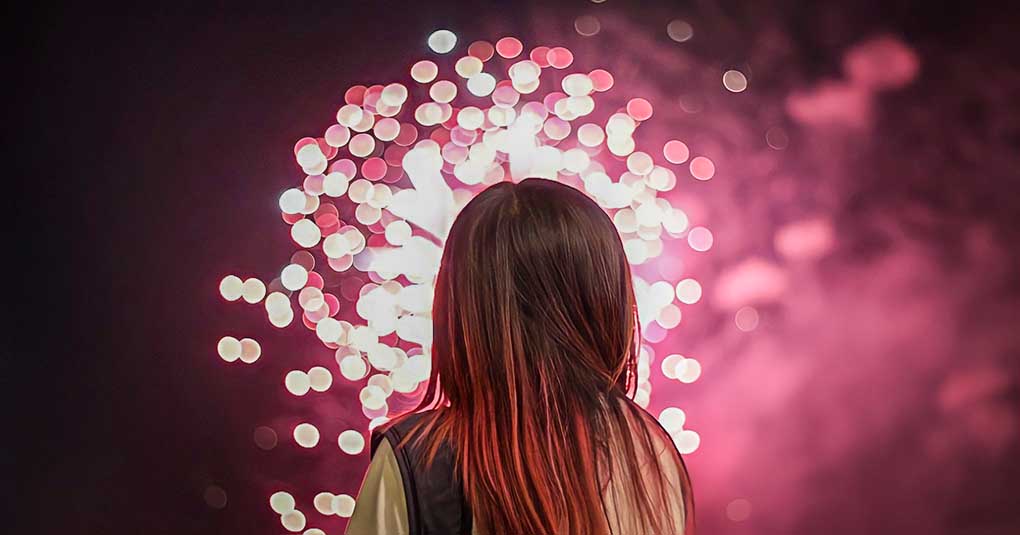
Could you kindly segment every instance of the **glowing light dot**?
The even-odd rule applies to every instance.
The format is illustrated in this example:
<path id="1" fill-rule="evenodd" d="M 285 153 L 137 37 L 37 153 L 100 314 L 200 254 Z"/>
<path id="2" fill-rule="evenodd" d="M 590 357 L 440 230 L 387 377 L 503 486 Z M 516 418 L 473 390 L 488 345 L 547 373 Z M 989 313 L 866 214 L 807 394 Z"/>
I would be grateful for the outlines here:
<path id="1" fill-rule="evenodd" d="M 678 282 L 675 289 L 676 295 L 678 300 L 685 304 L 693 304 L 698 302 L 702 296 L 702 288 L 699 282 L 694 279 L 687 278 Z"/>
<path id="2" fill-rule="evenodd" d="M 599 20 L 595 16 L 589 15 L 585 15 L 577 18 L 574 23 L 574 27 L 578 34 L 588 37 L 596 35 L 600 31 L 601 27 Z"/>
<path id="3" fill-rule="evenodd" d="M 544 133 L 551 139 L 559 141 L 567 137 L 570 132 L 570 123 L 557 117 L 552 117 L 544 124 L 543 129 Z M 551 147 L 541 147 L 535 152 L 542 151 L 547 154 L 552 154 L 552 153 L 542 149 L 553 148 Z"/>
<path id="4" fill-rule="evenodd" d="M 635 120 L 628 114 L 617 113 L 610 116 L 606 123 L 606 134 L 610 137 L 621 138 L 630 136 L 636 128 Z"/>
<path id="5" fill-rule="evenodd" d="M 340 366 L 341 374 L 347 379 L 351 381 L 356 381 L 365 377 L 368 372 L 368 368 L 364 359 L 359 355 L 347 355 L 340 360 Z"/>
<path id="6" fill-rule="evenodd" d="M 382 179 L 385 175 L 388 168 L 386 162 L 381 158 L 373 157 L 365 160 L 362 165 L 362 175 L 366 178 L 373 181 Z"/>
<path id="7" fill-rule="evenodd" d="M 345 92 L 344 99 L 346 103 L 359 105 L 364 102 L 364 97 L 368 88 L 363 85 L 356 85 L 351 87 Z"/>
<path id="8" fill-rule="evenodd" d="M 685 143 L 677 140 L 670 140 L 663 146 L 663 154 L 667 161 L 674 164 L 680 164 L 686 162 L 690 154 L 689 149 Z"/>
<path id="9" fill-rule="evenodd" d="M 403 104 L 407 98 L 408 94 L 408 91 L 406 87 L 398 83 L 393 83 L 386 86 L 381 93 L 380 97 L 380 101 L 389 106 L 399 106 Z"/>
<path id="10" fill-rule="evenodd" d="M 308 393 L 310 389 L 310 378 L 305 372 L 298 370 L 294 370 L 285 375 L 285 386 L 290 393 L 296 396 L 302 396 Z"/>
<path id="11" fill-rule="evenodd" d="M 513 37 L 505 37 L 498 40 L 496 44 L 496 52 L 502 57 L 508 59 L 514 58 L 521 54 L 523 50 L 523 44 L 517 39 Z"/>
<path id="12" fill-rule="evenodd" d="M 396 363 L 397 355 L 393 348 L 385 344 L 377 343 L 368 351 L 368 358 L 370 363 L 379 370 L 388 370 L 393 368 Z"/>
<path id="13" fill-rule="evenodd" d="M 739 71 L 735 70 L 728 70 L 723 74 L 722 81 L 725 88 L 730 91 L 736 93 L 744 91 L 747 87 L 748 83 L 745 75 Z"/>
<path id="14" fill-rule="evenodd" d="M 272 428 L 265 426 L 261 426 L 254 429 L 253 438 L 256 444 L 260 449 L 268 451 L 276 447 L 278 440 L 277 434 Z"/>
<path id="15" fill-rule="evenodd" d="M 217 348 L 219 356 L 226 362 L 234 362 L 240 358 L 242 351 L 242 347 L 239 340 L 230 336 L 225 336 L 219 340 Z"/>
<path id="16" fill-rule="evenodd" d="M 338 445 L 342 451 L 350 455 L 355 455 L 359 454 L 364 450 L 365 442 L 364 436 L 360 432 L 353 430 L 346 430 L 339 435 L 338 440 Z"/>
<path id="17" fill-rule="evenodd" d="M 363 179 L 359 179 L 350 185 L 348 195 L 351 200 L 358 203 L 364 203 L 368 201 L 373 188 L 373 184 L 367 180 Z"/>
<path id="18" fill-rule="evenodd" d="M 302 219 L 295 223 L 291 228 L 291 235 L 293 240 L 302 247 L 308 248 L 316 246 L 321 238 L 321 230 L 312 220 L 306 219 Z"/>
<path id="19" fill-rule="evenodd" d="M 734 316 L 735 323 L 738 329 L 744 332 L 749 332 L 754 330 L 758 327 L 759 321 L 759 315 L 757 310 L 754 307 L 746 306 L 739 309 Z"/>
<path id="20" fill-rule="evenodd" d="M 290 302 L 287 296 L 280 292 L 273 292 L 265 299 L 265 306 L 267 313 L 271 316 L 275 316 L 291 312 Z"/>
<path id="21" fill-rule="evenodd" d="M 626 108 L 627 114 L 637 121 L 644 121 L 650 118 L 653 113 L 653 109 L 651 103 L 646 99 L 638 97 L 639 98 L 634 98 L 629 101 Z"/>
<path id="22" fill-rule="evenodd" d="M 699 180 L 709 180 L 715 175 L 715 166 L 712 160 L 703 156 L 699 156 L 692 159 L 690 163 L 690 172 L 693 177 Z"/>
<path id="23" fill-rule="evenodd" d="M 324 342 L 330 343 L 334 343 L 339 340 L 343 333 L 343 325 L 336 319 L 327 317 L 319 320 L 315 327 L 317 336 Z"/>
<path id="24" fill-rule="evenodd" d="M 663 359 L 661 366 L 661 371 L 666 378 L 676 380 L 678 371 L 682 371 L 681 367 L 685 359 L 682 355 L 672 354 Z"/>
<path id="25" fill-rule="evenodd" d="M 298 532 L 304 529 L 306 525 L 306 519 L 304 514 L 297 510 L 293 510 L 281 516 L 281 523 L 287 531 Z"/>
<path id="26" fill-rule="evenodd" d="M 470 106 L 461 109 L 457 116 L 458 125 L 462 128 L 469 130 L 474 130 L 479 128 L 483 125 L 485 116 L 483 111 L 476 107 Z"/>
<path id="27" fill-rule="evenodd" d="M 340 234 L 332 234 L 323 241 L 323 251 L 327 256 L 329 258 L 333 259 L 342 257 L 350 252 L 350 245 L 346 238 Z"/>
<path id="28" fill-rule="evenodd" d="M 629 171 L 637 175 L 645 176 L 652 170 L 654 163 L 650 155 L 646 153 L 638 151 L 629 155 L 627 159 L 627 166 Z"/>
<path id="29" fill-rule="evenodd" d="M 375 184 L 371 190 L 368 202 L 372 207 L 381 209 L 387 207 L 392 197 L 393 193 L 389 186 L 385 184 Z M 383 163 L 381 159 L 379 163 Z"/>
<path id="30" fill-rule="evenodd" d="M 704 227 L 693 227 L 688 234 L 688 243 L 691 248 L 696 251 L 703 252 L 707 251 L 713 246 L 714 238 L 710 230 Z"/>
<path id="31" fill-rule="evenodd" d="M 295 188 L 291 188 L 284 192 L 280 197 L 279 204 L 281 211 L 286 214 L 298 214 L 303 210 L 307 202 L 305 193 L 299 189 Z"/>
<path id="32" fill-rule="evenodd" d="M 297 444 L 305 448 L 313 448 L 318 444 L 320 437 L 318 429 L 311 424 L 305 423 L 301 423 L 296 426 L 293 433 L 294 439 Z"/>
<path id="33" fill-rule="evenodd" d="M 329 126 L 324 135 L 327 144 L 332 147 L 342 147 L 350 140 L 350 130 L 345 126 L 338 124 Z"/>
<path id="34" fill-rule="evenodd" d="M 221 296 L 228 301 L 236 301 L 242 297 L 243 289 L 243 283 L 241 279 L 234 275 L 228 275 L 222 279 L 219 288 Z"/>
<path id="35" fill-rule="evenodd" d="M 660 414 L 658 419 L 668 433 L 673 434 L 681 430 L 685 422 L 686 418 L 685 412 L 681 409 L 676 407 L 666 407 Z"/>
<path id="36" fill-rule="evenodd" d="M 326 392 L 332 384 L 332 376 L 328 369 L 320 366 L 317 366 L 312 368 L 308 371 L 309 385 L 311 389 L 317 392 Z"/>
<path id="37" fill-rule="evenodd" d="M 467 85 L 469 92 L 476 96 L 486 96 L 492 93 L 496 85 L 496 79 L 489 73 L 480 72 L 468 78 Z"/>
<path id="38" fill-rule="evenodd" d="M 493 45 L 485 41 L 474 41 L 468 48 L 468 54 L 473 57 L 477 58 L 483 62 L 487 61 L 493 57 L 495 50 Z"/>
<path id="39" fill-rule="evenodd" d="M 667 26 L 667 35 L 673 40 L 677 42 L 685 42 L 689 40 L 693 37 L 693 27 L 687 22 L 683 20 L 677 19 L 670 22 Z"/>
<path id="40" fill-rule="evenodd" d="M 320 309 L 323 303 L 324 296 L 321 290 L 313 286 L 307 286 L 300 291 L 298 300 L 301 307 L 307 311 L 314 311 Z M 304 263 L 302 266 L 307 268 Z"/>
<path id="41" fill-rule="evenodd" d="M 325 157 L 317 144 L 314 143 L 303 146 L 298 152 L 296 156 L 297 162 L 304 168 L 312 167 Z"/>
<path id="42" fill-rule="evenodd" d="M 700 377 L 702 369 L 699 361 L 690 358 L 686 358 L 676 367 L 676 378 L 681 382 L 687 384 L 694 382 Z"/>
<path id="43" fill-rule="evenodd" d="M 607 146 L 614 155 L 622 157 L 630 154 L 635 149 L 635 143 L 632 137 L 626 136 L 610 136 L 607 141 Z"/>
<path id="44" fill-rule="evenodd" d="M 474 75 L 479 73 L 482 71 L 483 65 L 482 61 L 478 58 L 471 56 L 466 56 L 457 60 L 454 71 L 463 78 L 467 79 Z"/>
<path id="45" fill-rule="evenodd" d="M 746 499 L 740 498 L 731 501 L 726 508 L 726 512 L 727 518 L 734 522 L 741 522 L 746 520 L 750 517 L 752 510 L 751 502 Z"/>
<path id="46" fill-rule="evenodd" d="M 410 226 L 406 221 L 400 220 L 396 220 L 386 226 L 385 233 L 386 240 L 392 245 L 397 246 L 403 245 L 412 237 L 412 230 Z"/>
<path id="47" fill-rule="evenodd" d="M 290 264 L 281 271 L 281 282 L 286 289 L 293 291 L 297 291 L 304 287 L 308 280 L 308 272 L 303 266 L 296 264 Z"/>
<path id="48" fill-rule="evenodd" d="M 283 491 L 278 491 L 271 495 L 269 500 L 272 510 L 278 514 L 283 515 L 292 511 L 295 509 L 296 504 L 295 500 L 291 494 Z"/>
<path id="49" fill-rule="evenodd" d="M 344 518 L 348 518 L 352 516 L 355 506 L 355 499 L 349 495 L 345 494 L 339 494 L 334 499 L 333 508 L 337 515 Z"/>
<path id="50" fill-rule="evenodd" d="M 553 47 L 547 51 L 546 57 L 548 64 L 554 68 L 559 69 L 564 69 L 568 67 L 572 64 L 574 58 L 572 53 L 569 49 L 562 47 Z"/>
<path id="51" fill-rule="evenodd" d="M 663 227 L 667 232 L 678 235 L 687 230 L 689 223 L 686 213 L 679 209 L 673 208 L 673 209 L 665 213 L 662 221 Z"/>
<path id="52" fill-rule="evenodd" d="M 680 323 L 682 316 L 680 308 L 672 304 L 668 304 L 661 310 L 656 318 L 656 322 L 665 329 L 671 329 L 675 327 Z"/>
<path id="53" fill-rule="evenodd" d="M 507 72 L 515 85 L 520 84 L 527 84 L 538 81 L 541 73 L 541 68 L 536 62 L 529 60 L 524 60 L 513 64 Z"/>
<path id="54" fill-rule="evenodd" d="M 456 46 L 457 38 L 455 34 L 448 30 L 443 29 L 433 32 L 428 38 L 428 47 L 437 53 L 442 54 L 450 52 Z"/>
<path id="55" fill-rule="evenodd" d="M 591 123 L 587 123 L 578 128 L 577 132 L 578 142 L 583 145 L 589 147 L 597 147 L 604 141 L 605 135 L 601 127 Z"/>
<path id="56" fill-rule="evenodd" d="M 649 187 L 659 191 L 667 191 L 672 189 L 676 184 L 676 176 L 672 171 L 664 167 L 653 165 L 652 170 L 648 173 L 646 181 Z"/>
<path id="57" fill-rule="evenodd" d="M 240 357 L 241 361 L 247 364 L 253 363 L 259 359 L 261 355 L 261 347 L 259 343 L 253 339 L 249 338 L 245 338 L 240 341 L 241 347 L 241 352 Z"/>
<path id="58" fill-rule="evenodd" d="M 563 156 L 563 164 L 564 168 L 573 173 L 578 173 L 586 169 L 590 164 L 590 156 L 583 150 L 575 148 L 565 152 Z"/>
<path id="59" fill-rule="evenodd" d="M 380 409 L 386 402 L 386 396 L 383 390 L 377 386 L 373 385 L 368 385 L 361 390 L 359 394 L 359 399 L 364 407 L 373 410 Z"/>
<path id="60" fill-rule="evenodd" d="M 700 436 L 695 431 L 689 430 L 682 430 L 674 436 L 674 441 L 680 453 L 684 455 L 692 453 L 697 450 L 700 444 Z"/>
<path id="61" fill-rule="evenodd" d="M 594 90 L 598 92 L 605 92 L 612 88 L 614 84 L 614 78 L 611 73 L 603 69 L 597 69 L 590 72 L 588 75 L 592 81 Z"/>
<path id="62" fill-rule="evenodd" d="M 454 83 L 447 80 L 441 80 L 434 83 L 430 88 L 429 92 L 430 96 L 435 102 L 442 103 L 447 103 L 453 100 L 457 93 L 457 87 Z"/>
<path id="63" fill-rule="evenodd" d="M 561 85 L 565 93 L 572 96 L 578 96 L 587 95 L 592 92 L 594 87 L 591 78 L 586 75 L 577 73 L 572 73 L 563 78 Z"/>
<path id="64" fill-rule="evenodd" d="M 354 136 L 350 141 L 348 146 L 352 155 L 360 157 L 367 157 L 375 150 L 375 139 L 370 135 L 366 133 L 361 133 Z"/>
<path id="65" fill-rule="evenodd" d="M 352 127 L 359 124 L 362 120 L 364 116 L 364 112 L 360 106 L 353 104 L 346 104 L 339 109 L 337 113 L 337 122 L 341 125 L 347 127 Z"/>
<path id="66" fill-rule="evenodd" d="M 372 225 L 379 221 L 381 217 L 381 209 L 366 203 L 359 206 L 355 209 L 355 219 L 359 222 L 365 225 Z"/>
<path id="67" fill-rule="evenodd" d="M 313 505 L 320 514 L 327 515 L 331 515 L 335 513 L 333 506 L 333 500 L 336 496 L 328 492 L 319 492 L 313 499 Z M 307 531 L 304 535 L 308 535 Z"/>
<path id="68" fill-rule="evenodd" d="M 416 82 L 423 83 L 428 83 L 434 80 L 438 74 L 438 67 L 434 62 L 427 60 L 421 60 L 414 64 L 411 69 L 411 76 Z"/>

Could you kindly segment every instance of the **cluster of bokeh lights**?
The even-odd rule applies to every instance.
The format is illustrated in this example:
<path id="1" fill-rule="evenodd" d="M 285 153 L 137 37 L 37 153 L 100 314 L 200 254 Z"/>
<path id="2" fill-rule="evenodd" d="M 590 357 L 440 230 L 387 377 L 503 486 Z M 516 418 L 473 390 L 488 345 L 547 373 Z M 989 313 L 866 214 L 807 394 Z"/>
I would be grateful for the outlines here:
<path id="1" fill-rule="evenodd" d="M 320 137 L 305 137 L 296 143 L 293 156 L 303 172 L 302 184 L 282 193 L 278 205 L 298 250 L 270 283 L 228 274 L 218 288 L 223 299 L 263 305 L 270 324 L 285 329 L 297 319 L 333 353 L 333 363 L 289 371 L 282 380 L 287 393 L 301 398 L 328 391 L 338 380 L 362 384 L 358 396 L 366 427 L 342 431 L 335 441 L 345 455 L 359 455 L 365 451 L 366 433 L 421 396 L 431 368 L 431 313 L 433 289 L 445 238 L 457 213 L 478 191 L 501 181 L 536 177 L 558 180 L 585 192 L 608 212 L 618 229 L 631 265 L 655 263 L 668 243 L 678 242 L 699 253 L 711 249 L 714 237 L 708 228 L 691 225 L 685 212 L 660 195 L 676 188 L 679 170 L 697 180 L 713 179 L 715 163 L 680 140 L 666 140 L 652 151 L 638 150 L 634 133 L 655 114 L 652 103 L 637 96 L 595 121 L 597 96 L 614 88 L 614 75 L 603 69 L 573 73 L 574 57 L 568 48 L 539 46 L 527 52 L 517 38 L 507 36 L 495 42 L 475 41 L 462 57 L 439 62 L 453 69 L 442 73 L 438 62 L 426 58 L 410 66 L 410 82 L 349 87 L 332 123 Z M 637 404 L 647 407 L 652 389 L 650 378 L 655 352 L 652 346 L 681 323 L 683 307 L 700 301 L 703 289 L 697 279 L 650 280 L 634 274 L 634 285 L 645 339 L 639 357 Z M 685 429 L 686 415 L 679 407 L 667 407 L 658 416 L 682 453 L 695 452 L 701 440 L 695 430 Z M 658 360 L 664 378 L 688 384 L 699 378 L 702 365 L 695 359 L 672 353 Z M 279 490 L 270 497 L 270 505 L 290 532 L 306 530 L 307 519 L 291 494 Z M 253 363 L 262 355 L 256 340 L 225 335 L 217 346 L 223 361 Z M 322 515 L 350 516 L 355 502 L 350 495 L 319 492 L 312 505 Z M 301 448 L 318 448 L 322 438 L 314 422 L 301 422 L 292 429 L 294 443 Z M 440 57 L 457 49 L 458 37 L 446 29 L 430 34 L 427 44 Z M 327 281 L 353 269 L 370 279 L 353 290 Z M 265 450 L 275 447 L 278 438 L 271 428 L 256 429 L 256 443 Z M 578 31 L 597 33 L 598 19 L 578 22 Z M 689 38 L 689 25 L 669 29 L 673 39 Z M 747 87 L 742 75 L 727 82 L 728 89 Z M 313 527 L 305 535 L 323 533 Z"/>

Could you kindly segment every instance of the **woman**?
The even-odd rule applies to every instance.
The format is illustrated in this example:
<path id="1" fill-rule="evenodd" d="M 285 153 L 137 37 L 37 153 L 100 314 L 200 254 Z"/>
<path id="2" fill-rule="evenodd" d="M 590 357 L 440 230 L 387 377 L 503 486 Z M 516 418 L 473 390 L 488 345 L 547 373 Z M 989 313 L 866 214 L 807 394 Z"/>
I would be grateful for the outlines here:
<path id="1" fill-rule="evenodd" d="M 433 313 L 432 372 L 423 401 L 416 409 L 373 430 L 371 445 L 372 457 L 346 535 L 464 534 L 481 535 L 561 534 L 690 535 L 693 524 L 693 499 L 686 467 L 667 433 L 651 415 L 634 402 L 640 334 L 630 270 L 618 232 L 608 215 L 584 193 L 553 180 L 529 178 L 518 183 L 502 182 L 486 189 L 465 206 L 450 229 L 436 283 Z"/>

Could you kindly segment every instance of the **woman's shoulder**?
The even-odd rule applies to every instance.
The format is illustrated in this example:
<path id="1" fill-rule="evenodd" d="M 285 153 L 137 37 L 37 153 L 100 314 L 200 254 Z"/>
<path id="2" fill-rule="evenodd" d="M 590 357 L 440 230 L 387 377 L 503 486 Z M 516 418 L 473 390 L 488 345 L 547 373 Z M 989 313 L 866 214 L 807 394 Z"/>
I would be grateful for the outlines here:
<path id="1" fill-rule="evenodd" d="M 389 442 L 392 448 L 396 448 L 403 438 L 419 427 L 431 427 L 427 425 L 435 420 L 442 414 L 442 408 L 419 411 L 408 412 L 395 417 L 373 429 L 371 433 L 371 450 L 373 454 L 384 439 Z"/>

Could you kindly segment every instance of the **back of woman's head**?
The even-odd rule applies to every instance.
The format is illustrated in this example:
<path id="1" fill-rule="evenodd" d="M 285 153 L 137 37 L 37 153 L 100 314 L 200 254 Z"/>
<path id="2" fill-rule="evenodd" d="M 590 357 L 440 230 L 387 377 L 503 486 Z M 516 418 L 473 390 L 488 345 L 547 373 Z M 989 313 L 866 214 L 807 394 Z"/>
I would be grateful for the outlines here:
<path id="1" fill-rule="evenodd" d="M 664 433 L 645 411 L 627 399 L 635 387 L 640 334 L 630 270 L 617 229 L 605 211 L 582 192 L 553 180 L 530 178 L 517 183 L 502 182 L 485 189 L 462 209 L 448 235 L 436 284 L 433 311 L 432 376 L 420 407 L 443 407 L 429 423 L 430 433 L 420 435 L 434 453 L 441 441 L 450 441 L 456 452 L 458 469 L 473 516 L 487 534 L 608 534 L 609 523 L 603 501 L 605 487 L 599 476 L 622 462 L 630 475 L 613 474 L 615 485 L 623 485 L 633 511 L 627 512 L 655 533 L 673 533 L 668 516 L 687 514 L 670 508 L 664 477 L 653 478 L 660 491 L 653 493 L 639 477 L 638 459 L 643 455 L 657 467 L 653 433 Z M 611 460 L 610 436 L 622 435 L 622 459 Z M 634 432 L 627 422 L 651 420 Z M 683 472 L 685 500 L 690 490 Z"/>

